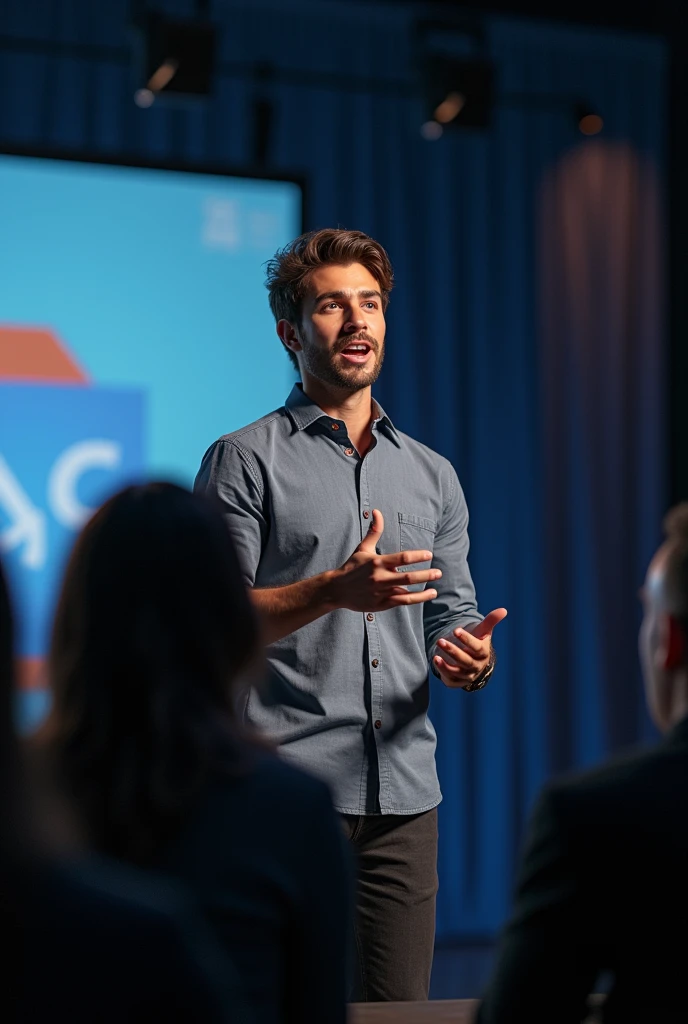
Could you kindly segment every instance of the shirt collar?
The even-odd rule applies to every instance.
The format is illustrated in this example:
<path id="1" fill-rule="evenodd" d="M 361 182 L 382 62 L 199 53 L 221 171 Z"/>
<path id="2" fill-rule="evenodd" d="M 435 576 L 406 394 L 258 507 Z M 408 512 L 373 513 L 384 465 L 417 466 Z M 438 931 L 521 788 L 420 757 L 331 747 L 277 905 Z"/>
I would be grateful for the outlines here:
<path id="1" fill-rule="evenodd" d="M 321 418 L 331 422 L 335 422 L 304 393 L 301 383 L 295 383 L 286 401 L 285 406 L 295 426 L 299 431 L 305 429 Z M 373 427 L 385 427 L 391 439 L 399 446 L 398 434 L 391 420 L 374 398 L 373 403 L 377 413 L 373 423 Z"/>

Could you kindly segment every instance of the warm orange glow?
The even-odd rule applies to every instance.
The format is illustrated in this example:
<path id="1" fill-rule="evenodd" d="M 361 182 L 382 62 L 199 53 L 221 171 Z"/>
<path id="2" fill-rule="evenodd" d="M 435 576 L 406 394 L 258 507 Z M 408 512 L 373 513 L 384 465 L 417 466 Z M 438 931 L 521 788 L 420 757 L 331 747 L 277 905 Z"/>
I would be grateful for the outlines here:
<path id="1" fill-rule="evenodd" d="M 455 92 L 450 92 L 442 102 L 437 107 L 434 112 L 434 119 L 442 124 L 449 123 L 459 114 L 465 103 L 465 95 Z"/>
<path id="2" fill-rule="evenodd" d="M 21 658 L 16 662 L 17 679 L 18 687 L 23 690 L 34 689 L 42 689 L 46 686 L 45 669 L 46 668 L 44 659 L 40 658 Z"/>
<path id="3" fill-rule="evenodd" d="M 178 61 L 168 58 L 153 74 L 147 84 L 147 88 L 153 93 L 161 91 L 166 86 L 167 86 L 174 76 L 178 68 Z"/>
<path id="4" fill-rule="evenodd" d="M 589 136 L 598 134 L 603 129 L 603 120 L 599 115 L 590 113 L 582 117 L 579 122 L 579 128 L 582 133 Z"/>

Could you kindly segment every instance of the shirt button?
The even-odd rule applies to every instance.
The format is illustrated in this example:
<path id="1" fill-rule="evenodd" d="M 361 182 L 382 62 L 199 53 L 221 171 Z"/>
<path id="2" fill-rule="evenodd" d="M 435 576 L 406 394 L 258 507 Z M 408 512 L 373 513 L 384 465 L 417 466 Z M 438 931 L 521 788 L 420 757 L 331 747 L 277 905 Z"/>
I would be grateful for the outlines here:
<path id="1" fill-rule="evenodd" d="M 374 726 L 376 729 L 380 729 L 382 724 L 380 719 L 377 720 L 375 720 L 374 725 Z"/>
<path id="2" fill-rule="evenodd" d="M 338 423 L 334 422 L 332 423 L 331 424 L 331 429 L 334 431 L 338 431 L 340 428 Z"/>
<path id="3" fill-rule="evenodd" d="M 367 620 L 370 622 L 374 621 L 374 614 L 372 613 L 368 613 L 366 616 Z"/>
<path id="4" fill-rule="evenodd" d="M 374 658 L 371 663 L 372 667 L 376 668 L 379 664 L 379 660 L 376 658 Z"/>
<path id="5" fill-rule="evenodd" d="M 354 454 L 354 450 L 352 447 L 348 447 L 344 449 L 344 453 L 348 456 L 352 456 Z"/>
<path id="6" fill-rule="evenodd" d="M 368 519 L 370 515 L 369 511 L 365 510 L 363 513 L 363 518 L 367 520 Z"/>

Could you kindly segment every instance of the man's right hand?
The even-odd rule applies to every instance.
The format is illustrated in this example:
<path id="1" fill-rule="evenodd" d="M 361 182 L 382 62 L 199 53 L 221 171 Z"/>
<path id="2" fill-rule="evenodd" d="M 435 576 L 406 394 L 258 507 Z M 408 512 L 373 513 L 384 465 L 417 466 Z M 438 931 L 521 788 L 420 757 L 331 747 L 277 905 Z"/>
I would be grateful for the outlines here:
<path id="1" fill-rule="evenodd" d="M 305 580 L 275 588 L 252 588 L 251 596 L 262 626 L 264 643 L 271 644 L 336 609 L 345 609 L 361 612 L 380 612 L 396 607 L 426 602 L 438 596 L 436 590 L 407 591 L 406 586 L 413 584 L 423 584 L 440 578 L 442 574 L 438 569 L 398 572 L 397 568 L 432 559 L 432 552 L 425 550 L 403 551 L 388 555 L 378 555 L 375 548 L 384 530 L 384 520 L 379 510 L 373 510 L 373 518 L 368 534 L 341 568 L 327 571 Z"/>
<path id="2" fill-rule="evenodd" d="M 406 587 L 412 584 L 427 583 L 442 577 L 440 569 L 431 569 L 403 572 L 398 570 L 403 566 L 431 560 L 433 554 L 427 550 L 408 550 L 386 555 L 377 555 L 376 548 L 384 529 L 384 520 L 381 512 L 375 508 L 372 512 L 372 521 L 368 534 L 341 568 L 333 571 L 330 578 L 330 599 L 333 607 L 362 612 L 387 610 L 396 607 L 426 602 L 438 596 L 435 589 L 409 592 Z"/>

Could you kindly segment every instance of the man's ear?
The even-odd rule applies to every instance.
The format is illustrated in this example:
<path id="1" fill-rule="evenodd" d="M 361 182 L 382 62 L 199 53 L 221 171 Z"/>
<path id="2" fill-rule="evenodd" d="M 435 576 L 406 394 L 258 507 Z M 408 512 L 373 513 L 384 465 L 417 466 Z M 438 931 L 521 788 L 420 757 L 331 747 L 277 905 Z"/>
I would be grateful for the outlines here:
<path id="1" fill-rule="evenodd" d="M 302 350 L 302 346 L 298 336 L 297 327 L 284 319 L 280 319 L 276 326 L 277 333 L 286 349 L 294 353 L 298 353 Z"/>
<path id="2" fill-rule="evenodd" d="M 662 617 L 660 624 L 660 647 L 659 654 L 661 668 L 665 671 L 671 671 L 676 669 L 686 661 L 686 635 L 682 623 L 674 616 L 667 614 Z"/>

